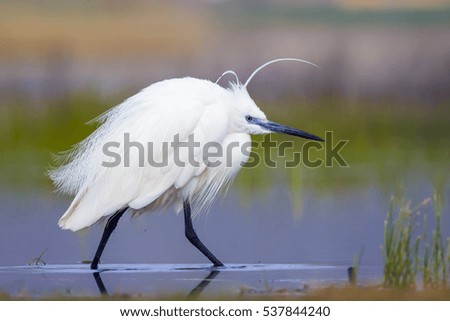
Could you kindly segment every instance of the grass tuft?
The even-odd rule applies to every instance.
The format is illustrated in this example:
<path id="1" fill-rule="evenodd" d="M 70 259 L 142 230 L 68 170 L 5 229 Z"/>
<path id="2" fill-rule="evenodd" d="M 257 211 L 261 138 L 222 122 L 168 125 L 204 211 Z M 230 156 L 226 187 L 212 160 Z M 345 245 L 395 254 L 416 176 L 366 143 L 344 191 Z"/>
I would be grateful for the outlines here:
<path id="1" fill-rule="evenodd" d="M 416 288 L 418 284 L 418 278 L 421 273 L 423 287 L 428 288 L 447 287 L 448 270 L 450 258 L 450 239 L 442 235 L 443 188 L 437 188 L 432 199 L 428 198 L 424 200 L 415 207 L 411 207 L 411 201 L 406 201 L 402 198 L 392 198 L 384 227 L 384 285 L 389 287 L 402 288 Z M 433 203 L 435 228 L 431 231 L 431 241 L 428 237 L 428 211 L 431 203 Z M 421 216 L 423 221 L 422 229 L 418 223 Z"/>

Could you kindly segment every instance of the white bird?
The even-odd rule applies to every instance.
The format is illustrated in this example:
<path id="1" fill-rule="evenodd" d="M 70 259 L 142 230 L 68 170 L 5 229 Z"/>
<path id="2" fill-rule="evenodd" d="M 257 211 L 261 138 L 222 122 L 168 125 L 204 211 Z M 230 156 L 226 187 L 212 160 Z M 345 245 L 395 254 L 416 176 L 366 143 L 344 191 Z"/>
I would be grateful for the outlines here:
<path id="1" fill-rule="evenodd" d="M 188 240 L 216 266 L 223 266 L 222 262 L 215 257 L 199 239 L 193 227 L 191 217 L 207 209 L 220 190 L 231 182 L 248 158 L 248 154 L 240 147 L 251 142 L 250 135 L 277 132 L 319 141 L 324 141 L 315 135 L 269 121 L 248 94 L 247 85 L 257 72 L 272 63 L 287 60 L 313 63 L 293 58 L 284 58 L 270 61 L 256 69 L 244 84 L 240 83 L 236 74 L 229 70 L 218 79 L 227 74 L 233 74 L 237 80 L 226 89 L 211 81 L 191 78 L 170 79 L 154 83 L 94 120 L 101 124 L 90 136 L 62 156 L 63 165 L 48 172 L 58 190 L 74 196 L 73 201 L 58 223 L 61 228 L 76 231 L 90 226 L 105 217 L 109 217 L 90 268 L 97 269 L 102 252 L 118 221 L 126 211 L 135 214 L 148 213 L 158 208 L 173 206 L 177 213 L 184 209 L 185 234 Z M 205 151 L 208 144 L 223 148 L 224 152 L 205 159 Z M 162 167 L 143 160 L 137 144 L 147 147 L 145 155 L 159 163 L 166 161 Z M 197 145 L 195 149 L 183 150 L 178 145 L 189 142 L 191 136 Z M 134 145 L 129 148 L 128 161 L 124 138 L 127 134 Z M 115 146 L 115 153 L 105 147 L 109 144 Z M 182 165 L 177 161 L 175 153 L 178 147 L 178 161 L 183 161 Z"/>

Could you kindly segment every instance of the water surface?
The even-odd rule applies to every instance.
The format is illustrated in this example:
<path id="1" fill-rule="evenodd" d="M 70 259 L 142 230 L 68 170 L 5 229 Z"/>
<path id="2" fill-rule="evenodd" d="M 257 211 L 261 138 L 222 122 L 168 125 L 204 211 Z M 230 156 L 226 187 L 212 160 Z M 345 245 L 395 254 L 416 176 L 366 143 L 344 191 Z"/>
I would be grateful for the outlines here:
<path id="1" fill-rule="evenodd" d="M 59 217 L 69 205 L 70 199 L 40 191 L 20 195 L 4 193 L 0 198 L 4 210 L 0 227 L 0 290 L 13 295 L 30 295 L 38 297 L 54 294 L 66 294 L 71 296 L 100 295 L 100 283 L 109 294 L 154 295 L 166 293 L 188 294 L 206 279 L 207 289 L 202 295 L 217 293 L 238 293 L 244 289 L 254 293 L 262 293 L 278 289 L 287 289 L 296 293 L 305 288 L 348 282 L 347 268 L 353 265 L 355 256 L 359 258 L 358 283 L 363 284 L 382 282 L 383 260 L 381 248 L 389 194 L 373 186 L 359 189 L 347 188 L 321 194 L 307 189 L 302 190 L 302 210 L 295 209 L 290 190 L 283 185 L 268 193 L 257 193 L 249 200 L 243 200 L 238 188 L 233 189 L 220 201 L 213 205 L 211 212 L 194 220 L 197 232 L 209 249 L 226 264 L 226 268 L 219 270 L 210 283 L 212 269 L 206 258 L 184 238 L 183 215 L 176 215 L 170 210 L 132 219 L 124 215 L 103 254 L 98 274 L 94 274 L 83 261 L 92 259 L 103 229 L 102 222 L 87 230 L 76 233 L 60 230 L 56 223 Z M 434 186 L 421 184 L 412 197 L 419 198 L 432 195 Z M 444 215 L 444 235 L 450 235 L 448 215 Z M 44 250 L 39 267 L 32 260 L 40 256 Z"/>

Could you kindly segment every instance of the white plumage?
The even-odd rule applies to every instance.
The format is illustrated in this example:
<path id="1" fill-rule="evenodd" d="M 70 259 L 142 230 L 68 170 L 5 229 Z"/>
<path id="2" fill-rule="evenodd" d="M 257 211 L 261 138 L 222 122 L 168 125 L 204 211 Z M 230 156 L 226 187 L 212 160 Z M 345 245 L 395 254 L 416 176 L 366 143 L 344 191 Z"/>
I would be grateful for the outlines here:
<path id="1" fill-rule="evenodd" d="M 217 195 L 235 176 L 249 156 L 251 139 L 249 135 L 277 132 L 320 141 L 321 138 L 305 132 L 269 121 L 249 96 L 246 87 L 255 74 L 271 63 L 288 60 L 306 62 L 290 58 L 272 60 L 256 69 L 242 86 L 235 73 L 230 71 L 223 73 L 236 75 L 236 83 L 232 83 L 228 89 L 208 80 L 185 78 L 165 80 L 151 85 L 94 120 L 101 125 L 96 131 L 60 158 L 63 164 L 50 172 L 50 176 L 59 190 L 74 196 L 73 201 L 58 223 L 61 228 L 75 231 L 88 227 L 104 217 L 109 218 L 91 267 L 96 269 L 105 246 L 118 221 L 126 210 L 136 213 L 146 213 L 161 207 L 173 206 L 177 212 L 184 209 L 185 234 L 189 241 L 198 249 L 216 266 L 223 265 L 200 241 L 193 227 L 191 219 L 191 203 L 194 215 L 206 210 Z M 180 148 L 189 141 L 197 144 L 191 148 Z M 113 154 L 110 147 L 115 147 Z"/>
<path id="2" fill-rule="evenodd" d="M 227 167 L 226 153 L 221 160 L 221 166 L 210 168 L 203 161 L 202 148 L 207 142 L 216 142 L 223 146 L 224 152 L 230 142 L 238 142 L 240 147 L 246 142 L 250 142 L 250 130 L 243 132 L 245 125 L 245 115 L 249 114 L 265 119 L 265 115 L 258 108 L 249 96 L 245 87 L 234 85 L 229 90 L 209 81 L 189 78 L 167 80 L 153 84 L 96 119 L 101 125 L 94 133 L 68 153 L 68 163 L 51 172 L 50 176 L 61 191 L 75 195 L 73 202 L 58 222 L 61 228 L 75 231 L 89 226 L 105 216 L 109 216 L 121 208 L 128 206 L 135 212 L 149 211 L 161 206 L 175 205 L 177 213 L 182 209 L 183 199 L 190 198 L 193 202 L 195 214 L 209 205 L 225 183 L 231 181 L 248 156 L 243 154 L 240 148 L 233 149 L 233 167 Z M 102 146 L 109 142 L 119 142 L 122 148 L 116 151 L 124 158 L 124 133 L 129 133 L 130 141 L 138 142 L 147 148 L 149 141 L 153 144 L 153 159 L 157 162 L 161 162 L 163 141 L 167 143 L 169 150 L 168 167 L 154 167 L 149 165 L 146 158 L 143 166 L 139 166 L 137 153 L 130 152 L 130 167 L 125 167 L 123 162 L 114 167 L 101 166 L 104 161 L 112 161 L 103 153 Z M 195 141 L 202 145 L 195 149 L 195 160 L 202 164 L 198 167 L 190 166 L 186 160 L 186 167 L 180 167 L 175 164 L 169 147 L 178 133 L 180 141 L 186 141 L 189 135 L 193 135 Z M 180 154 L 180 160 L 189 155 Z M 255 127 L 254 132 L 264 132 Z"/>

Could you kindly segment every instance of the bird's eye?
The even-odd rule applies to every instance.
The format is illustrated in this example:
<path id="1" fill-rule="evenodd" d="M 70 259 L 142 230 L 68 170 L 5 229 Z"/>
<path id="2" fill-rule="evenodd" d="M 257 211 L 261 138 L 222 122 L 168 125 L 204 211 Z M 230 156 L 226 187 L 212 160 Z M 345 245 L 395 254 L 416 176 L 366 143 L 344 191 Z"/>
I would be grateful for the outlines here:
<path id="1" fill-rule="evenodd" d="M 253 121 L 253 117 L 248 115 L 244 118 L 249 122 Z"/>

